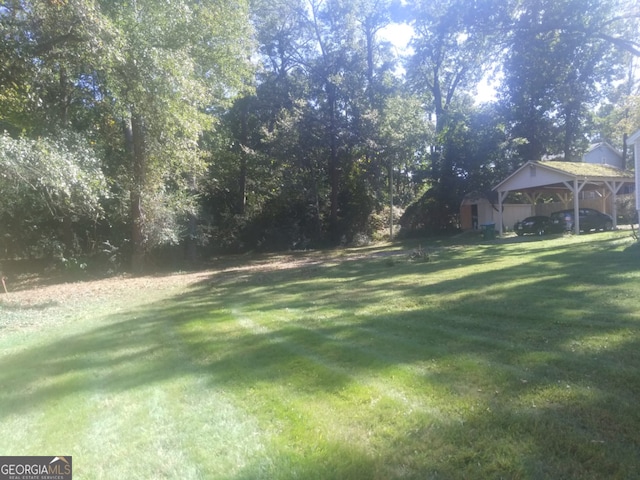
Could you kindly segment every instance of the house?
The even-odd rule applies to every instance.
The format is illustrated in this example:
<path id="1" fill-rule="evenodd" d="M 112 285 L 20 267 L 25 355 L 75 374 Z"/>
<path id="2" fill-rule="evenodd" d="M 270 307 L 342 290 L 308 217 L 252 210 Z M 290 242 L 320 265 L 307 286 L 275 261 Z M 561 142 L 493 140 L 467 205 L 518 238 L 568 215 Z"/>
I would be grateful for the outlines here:
<path id="1" fill-rule="evenodd" d="M 590 146 L 589 150 L 583 155 L 582 160 L 585 163 L 607 165 L 623 170 L 625 169 L 625 162 L 621 153 L 616 149 L 606 142 L 601 142 Z"/>
<path id="2" fill-rule="evenodd" d="M 621 152 L 612 146 L 607 142 L 598 142 L 590 145 L 587 151 L 582 155 L 581 162 L 593 164 L 608 165 L 624 170 L 625 168 L 625 162 Z M 563 154 L 556 154 L 554 155 L 546 155 L 542 157 L 542 161 L 567 161 Z"/>
<path id="3" fill-rule="evenodd" d="M 634 147 L 635 171 L 635 183 L 636 187 L 640 184 L 640 129 L 632 135 L 627 139 L 627 145 Z M 638 214 L 638 218 L 640 218 L 640 188 L 635 188 L 635 192 L 636 210 Z"/>

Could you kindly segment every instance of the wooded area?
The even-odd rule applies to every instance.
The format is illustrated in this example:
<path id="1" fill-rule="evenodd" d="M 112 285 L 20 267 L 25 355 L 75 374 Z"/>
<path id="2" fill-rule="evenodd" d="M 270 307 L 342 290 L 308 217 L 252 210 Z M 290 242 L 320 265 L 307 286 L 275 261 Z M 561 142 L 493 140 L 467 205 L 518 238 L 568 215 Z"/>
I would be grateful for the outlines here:
<path id="1" fill-rule="evenodd" d="M 456 217 L 462 196 L 470 192 L 484 192 L 525 162 L 560 153 L 568 160 L 576 160 L 592 141 L 606 141 L 623 151 L 626 135 L 640 128 L 640 80 L 637 69 L 640 52 L 640 7 L 632 0 L 289 0 L 7 0 L 0 7 L 0 258 L 57 258 L 70 268 L 131 268 L 137 271 L 169 253 L 191 261 L 221 251 L 295 249 L 356 242 L 388 228 L 391 211 L 404 229 L 436 233 L 457 228 Z M 413 29 L 410 48 L 401 49 L 384 35 L 396 23 Z M 483 80 L 497 84 L 495 99 L 479 101 L 476 89 Z"/>

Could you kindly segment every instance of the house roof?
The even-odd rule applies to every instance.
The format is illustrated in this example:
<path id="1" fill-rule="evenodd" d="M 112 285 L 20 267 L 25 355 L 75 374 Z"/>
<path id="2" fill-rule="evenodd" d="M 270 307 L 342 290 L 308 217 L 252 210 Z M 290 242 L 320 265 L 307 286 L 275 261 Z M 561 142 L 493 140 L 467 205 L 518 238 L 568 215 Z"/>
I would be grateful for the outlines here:
<path id="1" fill-rule="evenodd" d="M 635 143 L 638 138 L 640 138 L 640 129 L 633 134 L 631 135 L 627 138 L 627 144 L 631 146 L 632 145 Z"/>
<path id="2" fill-rule="evenodd" d="M 585 178 L 610 178 L 621 179 L 634 177 L 632 172 L 627 171 L 605 164 L 595 164 L 580 162 L 547 161 L 545 162 L 538 162 L 538 164 L 573 176 Z"/>
<path id="3" fill-rule="evenodd" d="M 588 148 L 581 156 L 583 162 L 586 156 L 600 148 L 604 148 L 610 151 L 615 155 L 620 158 L 622 158 L 622 154 L 619 150 L 614 147 L 609 143 L 605 141 L 601 141 L 596 143 L 590 144 Z M 544 155 L 542 158 L 541 162 L 552 161 L 566 161 L 563 153 L 556 153 L 558 154 Z"/>
<path id="4" fill-rule="evenodd" d="M 605 141 L 602 141 L 602 142 L 591 144 L 588 149 L 583 156 L 583 157 L 589 153 L 601 147 L 604 147 L 608 149 L 618 156 L 618 157 L 622 157 L 622 153 L 617 149 L 614 147 L 609 143 Z"/>
<path id="5" fill-rule="evenodd" d="M 607 165 L 578 162 L 552 161 L 542 161 L 540 162 L 528 162 L 521 167 L 497 185 L 493 190 L 501 192 L 517 190 L 522 190 L 553 187 L 566 188 L 566 182 L 577 180 L 585 182 L 592 182 L 620 181 L 632 183 L 634 179 L 634 173 Z"/>

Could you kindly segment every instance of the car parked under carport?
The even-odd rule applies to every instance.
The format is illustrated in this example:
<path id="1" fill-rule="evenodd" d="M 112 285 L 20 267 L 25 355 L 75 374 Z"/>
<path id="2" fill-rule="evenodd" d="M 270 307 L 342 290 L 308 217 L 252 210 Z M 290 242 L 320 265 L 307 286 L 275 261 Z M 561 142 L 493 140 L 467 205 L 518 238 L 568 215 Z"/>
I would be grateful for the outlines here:
<path id="1" fill-rule="evenodd" d="M 514 224 L 514 232 L 519 236 L 526 234 L 533 234 L 541 236 L 549 232 L 551 222 L 549 217 L 540 215 L 541 216 L 531 216 L 519 221 Z"/>
<path id="2" fill-rule="evenodd" d="M 591 208 L 579 208 L 579 225 L 580 231 L 587 232 L 593 230 L 609 231 L 613 229 L 613 219 L 608 215 Z M 572 231 L 575 225 L 574 218 L 574 210 L 561 210 L 563 211 L 553 212 L 550 217 L 551 223 L 551 231 L 557 232 Z"/>

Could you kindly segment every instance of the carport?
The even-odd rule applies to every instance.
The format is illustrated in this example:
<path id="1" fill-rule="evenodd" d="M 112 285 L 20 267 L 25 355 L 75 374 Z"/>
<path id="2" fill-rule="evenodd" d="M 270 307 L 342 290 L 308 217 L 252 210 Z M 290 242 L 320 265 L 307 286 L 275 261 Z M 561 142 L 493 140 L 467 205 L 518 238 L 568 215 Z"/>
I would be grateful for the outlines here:
<path id="1" fill-rule="evenodd" d="M 509 193 L 514 192 L 522 192 L 533 206 L 541 196 L 554 195 L 567 205 L 573 198 L 573 204 L 575 223 L 574 227 L 576 235 L 580 232 L 579 217 L 579 196 L 581 192 L 596 191 L 605 196 L 609 193 L 612 197 L 612 213 L 614 228 L 616 227 L 616 197 L 624 185 L 634 184 L 634 174 L 608 165 L 577 162 L 551 161 L 543 161 L 537 162 L 529 161 L 492 189 L 498 193 L 499 233 L 503 234 L 503 223 L 502 219 L 503 203 Z"/>

